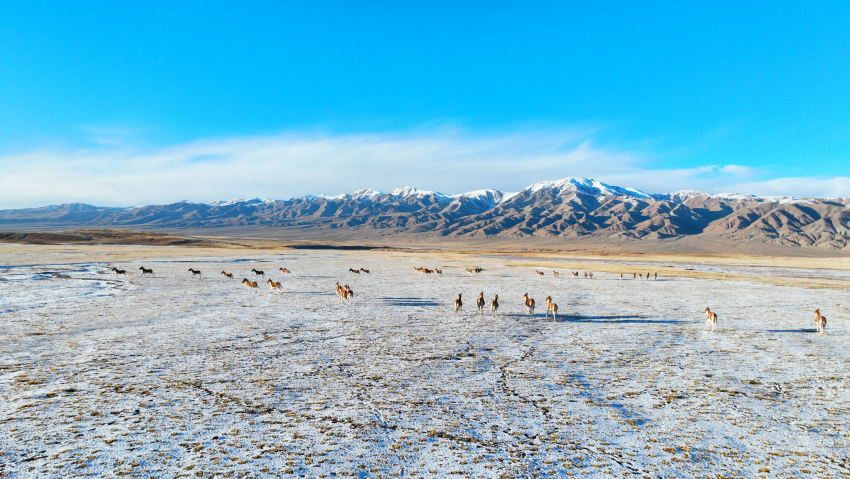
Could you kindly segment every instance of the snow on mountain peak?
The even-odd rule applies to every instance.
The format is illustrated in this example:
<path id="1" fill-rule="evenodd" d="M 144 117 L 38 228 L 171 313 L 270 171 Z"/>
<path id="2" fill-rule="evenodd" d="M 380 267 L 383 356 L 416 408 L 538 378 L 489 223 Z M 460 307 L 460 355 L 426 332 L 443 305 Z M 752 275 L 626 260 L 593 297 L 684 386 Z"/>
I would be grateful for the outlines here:
<path id="1" fill-rule="evenodd" d="M 568 177 L 563 179 L 554 181 L 545 181 L 534 184 L 522 190 L 531 193 L 546 189 L 557 190 L 559 195 L 564 193 L 577 192 L 599 196 L 623 196 L 641 198 L 651 198 L 650 195 L 634 188 L 624 188 L 610 185 L 591 179 L 579 177 Z"/>

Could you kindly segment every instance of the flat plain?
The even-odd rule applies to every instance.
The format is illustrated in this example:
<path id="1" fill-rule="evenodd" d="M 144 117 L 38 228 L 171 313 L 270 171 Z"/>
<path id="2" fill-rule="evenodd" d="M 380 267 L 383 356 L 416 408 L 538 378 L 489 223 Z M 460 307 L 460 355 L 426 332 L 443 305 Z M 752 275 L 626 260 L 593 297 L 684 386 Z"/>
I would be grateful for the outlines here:
<path id="1" fill-rule="evenodd" d="M 358 251 L 108 246 L 0 246 L 0 477 L 130 476 L 135 477 L 250 477 L 292 475 L 307 477 L 523 477 L 546 476 L 629 477 L 850 477 L 850 338 L 848 328 L 850 269 L 846 259 L 796 260 L 673 256 L 511 255 L 433 251 Z M 283 294 L 271 294 L 260 279 L 260 292 L 250 292 L 240 281 L 255 278 L 252 268 L 283 284 Z M 487 302 L 499 294 L 499 312 L 476 315 L 475 299 L 483 291 Z M 356 293 L 352 304 L 344 304 L 334 293 L 334 283 L 349 284 Z M 544 319 L 546 295 L 560 306 L 557 321 Z M 825 336 L 815 333 L 814 308 L 829 318 Z M 719 314 L 718 331 L 706 331 L 705 307 Z M 527 315 L 521 301 L 525 292 L 537 301 L 536 315 Z M 463 314 L 455 316 L 451 301 L 463 292 Z M 420 274 L 413 266 L 443 269 L 443 275 Z M 658 273 L 658 280 L 632 279 L 632 273 Z M 140 277 L 138 267 L 154 268 L 155 277 Z M 112 266 L 129 271 L 126 277 L 111 273 Z M 189 268 L 201 269 L 203 277 L 192 279 Z M 371 274 L 348 272 L 349 268 L 367 268 Z M 464 272 L 474 266 L 484 269 L 479 275 Z M 219 273 L 235 273 L 232 282 Z"/>

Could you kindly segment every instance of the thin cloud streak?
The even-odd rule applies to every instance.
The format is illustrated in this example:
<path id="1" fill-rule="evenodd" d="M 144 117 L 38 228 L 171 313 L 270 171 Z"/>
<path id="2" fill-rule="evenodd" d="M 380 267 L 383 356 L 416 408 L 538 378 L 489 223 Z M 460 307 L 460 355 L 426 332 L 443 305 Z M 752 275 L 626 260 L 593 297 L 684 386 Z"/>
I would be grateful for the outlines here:
<path id="1" fill-rule="evenodd" d="M 757 178 L 759 173 L 743 165 L 710 165 L 685 169 L 648 169 L 646 154 L 610 150 L 595 146 L 585 131 L 566 131 L 476 137 L 455 132 L 417 135 L 347 135 L 343 136 L 289 135 L 199 141 L 147 151 L 109 146 L 98 149 L 74 151 L 41 151 L 0 158 L 0 208 L 30 207 L 71 202 L 80 202 L 106 206 L 124 206 L 168 203 L 184 200 L 206 202 L 237 197 L 283 199 L 311 194 L 336 194 L 369 187 L 385 191 L 405 185 L 448 193 L 458 193 L 477 189 L 494 188 L 515 191 L 535 182 L 573 176 L 591 177 L 613 185 L 637 188 L 654 194 L 682 189 L 696 189 L 714 193 L 732 191 L 744 193 L 807 196 L 850 196 L 850 178 Z"/>

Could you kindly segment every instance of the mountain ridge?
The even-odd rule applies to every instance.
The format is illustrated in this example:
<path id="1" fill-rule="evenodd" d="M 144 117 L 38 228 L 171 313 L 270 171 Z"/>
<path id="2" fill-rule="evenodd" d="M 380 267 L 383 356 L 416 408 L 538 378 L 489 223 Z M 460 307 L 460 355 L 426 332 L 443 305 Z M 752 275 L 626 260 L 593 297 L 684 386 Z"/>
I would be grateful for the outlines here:
<path id="1" fill-rule="evenodd" d="M 555 238 L 568 242 L 571 238 L 592 237 L 614 240 L 664 239 L 691 236 L 710 236 L 726 240 L 772 243 L 787 245 L 850 250 L 850 198 L 798 198 L 787 196 L 760 196 L 737 194 L 712 194 L 691 190 L 660 194 L 649 194 L 638 189 L 613 186 L 588 178 L 568 177 L 560 180 L 535 183 L 517 192 L 487 189 L 452 195 L 409 187 L 396 188 L 387 193 L 367 188 L 336 196 L 311 195 L 285 200 L 239 199 L 202 203 L 184 201 L 165 205 L 150 205 L 126 208 L 100 207 L 78 203 L 14 210 L 0 210 L 0 229 L 7 231 L 19 227 L 54 228 L 106 227 L 131 228 L 274 228 L 317 236 L 333 231 L 379 230 L 387 235 L 434 237 Z"/>

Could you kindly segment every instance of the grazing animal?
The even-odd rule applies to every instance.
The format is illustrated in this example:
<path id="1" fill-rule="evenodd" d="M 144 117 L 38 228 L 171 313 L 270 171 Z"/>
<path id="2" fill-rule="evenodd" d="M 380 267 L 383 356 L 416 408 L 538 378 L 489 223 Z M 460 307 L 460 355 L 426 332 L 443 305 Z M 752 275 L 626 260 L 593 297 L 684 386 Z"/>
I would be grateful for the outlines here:
<path id="1" fill-rule="evenodd" d="M 559 272 L 555 271 L 553 271 L 553 274 L 554 276 L 559 278 Z"/>
<path id="2" fill-rule="evenodd" d="M 222 275 L 227 279 L 233 280 L 234 278 L 233 273 L 229 274 L 224 271 L 222 271 L 221 274 Z"/>
<path id="3" fill-rule="evenodd" d="M 281 283 L 279 282 L 275 282 L 270 279 L 266 281 L 270 288 L 270 292 L 272 292 L 276 291 L 281 294 L 282 294 L 282 290 Z"/>
<path id="4" fill-rule="evenodd" d="M 257 277 L 261 276 L 265 278 L 264 272 L 263 271 L 259 271 L 255 269 L 250 270 L 253 272 L 254 272 Z"/>
<path id="5" fill-rule="evenodd" d="M 193 278 L 197 276 L 200 280 L 201 276 L 201 271 L 199 270 L 195 270 L 191 268 L 189 268 L 188 271 L 192 273 L 192 276 Z"/>
<path id="6" fill-rule="evenodd" d="M 243 279 L 242 283 L 246 285 L 247 288 L 253 292 L 257 291 L 259 287 L 257 282 L 255 281 L 250 281 L 246 279 L 248 278 L 243 278 Z"/>
<path id="7" fill-rule="evenodd" d="M 350 267 L 349 272 L 357 274 L 360 274 L 360 270 L 355 269 L 351 269 Z"/>
<path id="8" fill-rule="evenodd" d="M 142 267 L 141 267 L 138 269 L 142 271 L 142 272 L 140 276 L 150 275 L 151 277 L 155 276 L 153 270 Z"/>
<path id="9" fill-rule="evenodd" d="M 498 295 L 495 295 L 494 299 L 489 303 L 490 308 L 493 314 L 494 317 L 499 307 L 498 299 Z"/>
<path id="10" fill-rule="evenodd" d="M 818 331 L 821 335 L 825 333 L 825 329 L 827 321 L 825 317 L 820 314 L 819 309 L 816 309 L 815 312 L 816 317 L 815 320 Z"/>
<path id="11" fill-rule="evenodd" d="M 124 270 L 118 269 L 114 267 L 111 269 L 115 274 L 120 275 L 126 275 L 126 270 Z"/>
<path id="12" fill-rule="evenodd" d="M 535 303 L 534 299 L 528 297 L 528 293 L 524 294 L 524 303 L 526 307 L 527 313 L 528 314 L 533 315 L 534 313 L 535 307 Z"/>
<path id="13" fill-rule="evenodd" d="M 455 315 L 459 315 L 463 305 L 461 295 L 462 297 L 462 293 L 459 293 L 457 298 L 454 302 L 454 307 Z"/>
<path id="14" fill-rule="evenodd" d="M 370 271 L 366 269 L 362 268 L 361 267 L 361 272 L 365 273 L 366 274 L 370 274 Z"/>
<path id="15" fill-rule="evenodd" d="M 548 314 L 551 312 L 553 316 L 553 321 L 556 321 L 556 315 L 558 310 L 558 306 L 553 302 L 552 301 L 550 296 L 547 296 L 546 300 L 547 308 L 546 316 L 548 319 Z"/>
<path id="16" fill-rule="evenodd" d="M 291 274 L 290 270 L 289 270 L 286 268 L 281 268 L 279 269 L 282 274 Z"/>
<path id="17" fill-rule="evenodd" d="M 542 276 L 540 277 L 544 276 L 544 273 L 538 270 L 535 271 L 537 276 Z"/>
<path id="18" fill-rule="evenodd" d="M 485 301 L 483 292 L 482 291 L 476 301 L 476 304 L 478 309 L 478 313 L 476 313 L 480 315 L 483 314 L 485 305 Z"/>
<path id="19" fill-rule="evenodd" d="M 707 318 L 707 326 L 713 330 L 716 330 L 717 326 L 718 317 L 716 313 L 711 312 L 709 308 L 708 307 L 705 309 L 705 313 Z"/>

